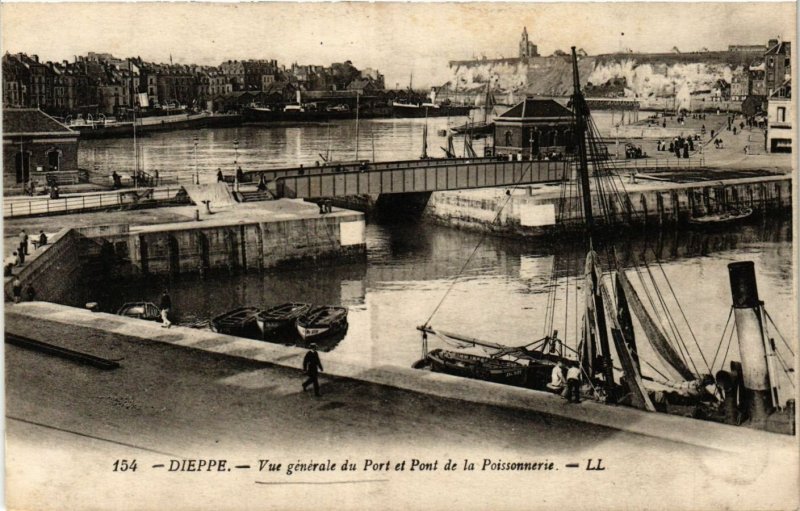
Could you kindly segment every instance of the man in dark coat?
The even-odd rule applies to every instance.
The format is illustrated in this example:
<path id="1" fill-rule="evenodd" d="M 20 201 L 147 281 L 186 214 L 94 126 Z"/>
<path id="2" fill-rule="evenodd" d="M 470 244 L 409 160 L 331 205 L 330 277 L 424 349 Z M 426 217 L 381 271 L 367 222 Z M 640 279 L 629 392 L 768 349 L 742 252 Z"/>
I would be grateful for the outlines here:
<path id="1" fill-rule="evenodd" d="M 318 372 L 323 370 L 319 356 L 317 352 L 317 344 L 312 343 L 309 350 L 306 354 L 303 361 L 303 369 L 309 377 L 302 383 L 303 391 L 307 390 L 308 385 L 313 384 L 315 395 L 320 397 L 318 377 Z"/>

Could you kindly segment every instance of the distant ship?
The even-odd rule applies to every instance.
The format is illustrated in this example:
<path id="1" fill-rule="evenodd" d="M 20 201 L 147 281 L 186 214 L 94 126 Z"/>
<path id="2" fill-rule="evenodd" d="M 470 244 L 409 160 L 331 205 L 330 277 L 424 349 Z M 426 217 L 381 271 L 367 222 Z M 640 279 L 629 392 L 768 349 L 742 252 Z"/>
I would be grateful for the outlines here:
<path id="1" fill-rule="evenodd" d="M 138 135 L 150 132 L 219 127 L 237 125 L 241 123 L 242 117 L 237 114 L 212 114 L 207 112 L 195 113 L 188 113 L 184 112 L 177 114 L 142 117 L 136 119 L 136 131 Z M 113 138 L 120 138 L 134 136 L 134 121 L 98 120 L 87 120 L 79 119 L 67 123 L 69 128 L 80 132 L 82 139 Z"/>

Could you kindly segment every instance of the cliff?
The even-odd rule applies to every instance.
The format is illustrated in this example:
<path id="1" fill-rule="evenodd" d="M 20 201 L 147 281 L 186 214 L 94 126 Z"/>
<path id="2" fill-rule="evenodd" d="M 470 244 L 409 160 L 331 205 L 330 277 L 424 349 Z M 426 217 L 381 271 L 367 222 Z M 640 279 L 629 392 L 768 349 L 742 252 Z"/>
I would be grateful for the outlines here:
<path id="1" fill-rule="evenodd" d="M 759 58 L 759 54 L 734 52 L 699 52 L 683 54 L 615 54 L 584 57 L 578 62 L 582 85 L 590 96 L 623 96 L 644 98 L 661 97 L 677 97 L 678 103 L 688 102 L 692 91 L 711 90 L 720 78 L 730 83 L 735 72 Z M 494 90 L 503 93 L 562 96 L 572 94 L 572 75 L 571 62 L 569 56 L 553 56 L 522 59 L 502 59 L 452 62 L 450 68 L 452 75 L 448 85 L 453 88 L 456 83 L 460 91 L 480 91 L 490 81 Z"/>

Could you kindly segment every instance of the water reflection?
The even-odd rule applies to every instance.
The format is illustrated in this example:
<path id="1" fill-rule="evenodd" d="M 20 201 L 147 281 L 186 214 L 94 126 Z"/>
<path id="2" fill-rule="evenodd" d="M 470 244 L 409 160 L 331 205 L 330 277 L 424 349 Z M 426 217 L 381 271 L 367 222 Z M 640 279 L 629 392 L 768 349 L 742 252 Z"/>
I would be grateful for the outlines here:
<path id="1" fill-rule="evenodd" d="M 240 274 L 216 273 L 203 278 L 188 275 L 170 280 L 151 278 L 129 283 L 111 282 L 75 289 L 69 301 L 78 307 L 87 301 L 98 301 L 104 310 L 113 312 L 125 301 L 146 300 L 155 301 L 164 285 L 170 287 L 177 322 L 201 321 L 237 307 L 251 305 L 263 308 L 289 301 L 348 306 L 349 331 L 328 348 L 357 363 L 409 365 L 420 356 L 420 341 L 414 327 L 427 321 L 449 289 L 449 293 L 431 321 L 436 327 L 512 345 L 523 345 L 544 335 L 553 264 L 562 282 L 577 283 L 582 275 L 585 252 L 578 241 L 519 240 L 485 237 L 461 277 L 449 288 L 483 236 L 432 225 L 400 225 L 369 225 L 367 229 L 368 258 L 366 263 L 272 272 Z M 704 350 L 713 353 L 731 308 L 726 266 L 730 261 L 755 260 L 761 297 L 785 337 L 791 332 L 793 299 L 791 283 L 791 226 L 789 221 L 742 225 L 723 232 L 676 231 L 657 235 L 632 237 L 614 245 L 621 260 L 646 258 L 651 264 L 658 257 Z M 556 298 L 558 310 L 575 311 L 580 299 L 574 289 Z M 568 337 L 576 332 L 575 316 L 559 313 L 552 320 Z M 734 345 L 729 358 L 739 356 Z M 605 254 L 602 242 L 599 251 Z"/>

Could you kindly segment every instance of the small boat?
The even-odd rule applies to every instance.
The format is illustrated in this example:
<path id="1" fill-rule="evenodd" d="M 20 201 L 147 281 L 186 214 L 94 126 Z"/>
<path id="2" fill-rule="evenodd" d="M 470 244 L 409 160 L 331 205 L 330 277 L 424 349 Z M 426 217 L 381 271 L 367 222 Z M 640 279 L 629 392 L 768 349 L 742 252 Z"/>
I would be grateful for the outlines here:
<path id="1" fill-rule="evenodd" d="M 125 304 L 117 311 L 117 315 L 125 316 L 127 317 L 152 321 L 161 321 L 160 309 L 156 305 L 151 302 L 130 302 Z"/>
<path id="2" fill-rule="evenodd" d="M 438 349 L 434 349 L 427 354 L 426 361 L 434 372 L 441 372 L 453 375 L 507 384 L 521 385 L 525 383 L 527 370 L 526 366 L 513 361 L 502 359 Z"/>
<path id="3" fill-rule="evenodd" d="M 752 215 L 753 211 L 751 208 L 746 207 L 744 208 L 734 209 L 723 211 L 717 213 L 690 218 L 688 222 L 694 225 L 709 226 L 729 223 L 744 219 Z"/>
<path id="4" fill-rule="evenodd" d="M 310 311 L 312 307 L 312 304 L 302 303 L 285 303 L 260 312 L 256 316 L 256 323 L 263 337 L 263 338 L 284 337 L 294 333 L 294 325 L 297 319 Z"/>
<path id="5" fill-rule="evenodd" d="M 343 307 L 321 306 L 313 309 L 300 317 L 296 321 L 296 328 L 303 341 L 335 334 L 347 329 L 347 309 Z"/>
<path id="6" fill-rule="evenodd" d="M 216 332 L 231 335 L 246 337 L 254 337 L 258 332 L 258 327 L 256 323 L 256 318 L 260 310 L 254 307 L 241 307 L 216 316 L 211 321 L 211 329 Z"/>

